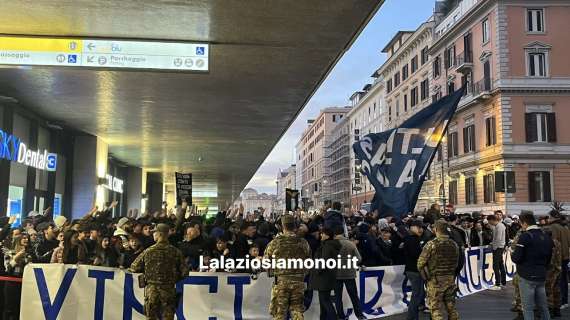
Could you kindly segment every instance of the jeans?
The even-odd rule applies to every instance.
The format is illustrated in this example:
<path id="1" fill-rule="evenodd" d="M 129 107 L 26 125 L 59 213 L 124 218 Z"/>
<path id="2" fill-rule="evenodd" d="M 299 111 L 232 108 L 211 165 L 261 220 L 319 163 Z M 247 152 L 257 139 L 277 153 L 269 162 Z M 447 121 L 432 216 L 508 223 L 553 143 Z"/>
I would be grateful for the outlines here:
<path id="1" fill-rule="evenodd" d="M 562 269 L 560 277 L 560 280 L 561 304 L 568 304 L 568 266 L 569 260 L 563 260 L 562 263 Z"/>
<path id="2" fill-rule="evenodd" d="M 347 317 L 344 312 L 344 308 L 342 300 L 343 294 L 343 288 L 346 287 L 349 296 L 352 303 L 353 309 L 356 316 L 359 317 L 363 316 L 362 310 L 360 302 L 357 291 L 356 280 L 354 279 L 337 279 L 336 283 L 335 292 L 335 303 L 337 311 L 338 318 L 343 319 Z"/>
<path id="3" fill-rule="evenodd" d="M 411 272 L 407 271 L 406 275 L 411 284 L 412 289 L 412 293 L 411 300 L 408 306 L 407 320 L 419 320 L 419 312 L 418 307 L 424 302 L 425 296 L 424 282 L 419 273 L 420 272 Z"/>
<path id="4" fill-rule="evenodd" d="M 543 320 L 550 320 L 550 314 L 548 308 L 544 281 L 533 281 L 527 280 L 521 277 L 519 284 L 522 305 L 524 320 L 534 320 L 534 314 L 535 304 L 542 317 L 540 318 Z"/>
<path id="5" fill-rule="evenodd" d="M 493 268 L 495 276 L 495 285 L 497 286 L 506 285 L 506 272 L 503 255 L 504 251 L 504 249 L 502 248 L 498 248 L 493 251 Z"/>
<path id="6" fill-rule="evenodd" d="M 323 290 L 323 291 L 319 290 L 318 292 L 320 309 L 320 320 L 336 320 L 336 313 L 333 305 L 331 296 L 331 292 Z"/>

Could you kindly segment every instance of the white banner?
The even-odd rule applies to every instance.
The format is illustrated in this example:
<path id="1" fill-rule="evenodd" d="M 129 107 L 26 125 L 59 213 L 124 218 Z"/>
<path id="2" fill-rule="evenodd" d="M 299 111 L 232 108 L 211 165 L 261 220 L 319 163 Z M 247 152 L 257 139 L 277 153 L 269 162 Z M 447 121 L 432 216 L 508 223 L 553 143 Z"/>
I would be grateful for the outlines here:
<path id="1" fill-rule="evenodd" d="M 48 320 L 65 319 L 124 320 L 138 319 L 143 320 L 143 289 L 138 288 L 137 277 L 125 271 L 116 269 L 81 265 L 41 264 L 30 264 L 25 269 L 23 281 L 21 319 L 44 319 Z M 183 281 L 177 284 L 177 288 L 184 295 L 177 311 L 177 319 L 205 320 L 224 319 L 271 319 L 268 312 L 272 279 L 261 273 L 255 281 L 247 274 L 205 273 L 192 273 Z M 359 272 L 357 284 L 364 312 L 371 319 L 405 312 L 411 295 L 411 288 L 404 274 L 404 266 L 371 267 Z M 457 280 L 461 296 L 484 290 L 493 285 L 492 252 L 487 247 L 477 247 L 466 250 L 466 265 Z M 319 311 L 317 294 L 308 291 L 305 301 L 306 308 L 305 319 L 317 319 Z M 504 253 L 508 280 L 512 278 L 515 270 L 508 253 Z M 351 302 L 345 290 L 343 298 L 345 312 L 354 318 Z"/>

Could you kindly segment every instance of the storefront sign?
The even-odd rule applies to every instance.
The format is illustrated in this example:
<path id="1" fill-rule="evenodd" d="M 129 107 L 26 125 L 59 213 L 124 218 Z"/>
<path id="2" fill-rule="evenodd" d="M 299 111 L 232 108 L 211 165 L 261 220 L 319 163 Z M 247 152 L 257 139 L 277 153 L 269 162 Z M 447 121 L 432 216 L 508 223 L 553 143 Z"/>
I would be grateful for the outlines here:
<path id="1" fill-rule="evenodd" d="M 22 142 L 18 137 L 0 130 L 0 158 L 19 163 L 24 165 L 33 167 L 37 169 L 49 171 L 56 171 L 57 161 L 57 154 L 48 152 L 47 150 L 32 150 L 28 148 L 26 144 Z"/>
<path id="2" fill-rule="evenodd" d="M 124 181 L 121 179 L 112 176 L 108 174 L 106 176 L 106 183 L 104 187 L 115 192 L 119 193 L 123 193 L 123 187 Z"/>

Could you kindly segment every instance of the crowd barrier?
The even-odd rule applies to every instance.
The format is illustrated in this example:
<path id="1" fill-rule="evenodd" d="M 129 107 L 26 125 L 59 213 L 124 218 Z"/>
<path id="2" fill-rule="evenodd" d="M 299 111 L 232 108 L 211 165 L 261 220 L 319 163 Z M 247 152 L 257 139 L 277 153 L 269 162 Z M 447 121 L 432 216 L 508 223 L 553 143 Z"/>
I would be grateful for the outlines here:
<path id="1" fill-rule="evenodd" d="M 79 265 L 43 264 L 31 264 L 26 267 L 23 280 L 21 319 L 44 319 L 48 320 L 65 319 L 124 320 L 143 319 L 143 289 L 138 288 L 137 277 L 122 270 L 109 268 Z M 204 320 L 249 319 L 247 320 L 269 319 L 268 310 L 272 280 L 264 273 L 254 280 L 247 274 L 209 273 L 192 273 L 177 285 L 177 290 L 183 294 L 177 310 L 177 319 Z M 411 288 L 404 274 L 404 266 L 370 267 L 359 272 L 357 283 L 364 312 L 369 319 L 405 312 L 411 296 Z M 488 247 L 476 247 L 465 250 L 466 264 L 457 279 L 460 296 L 468 295 L 488 288 L 493 285 L 492 252 Z M 318 319 L 319 308 L 317 295 L 309 292 L 305 302 L 307 308 L 306 319 Z M 508 280 L 514 275 L 515 269 L 508 252 L 505 252 L 505 262 Z M 346 311 L 354 319 L 351 302 L 345 291 L 343 298 Z"/>

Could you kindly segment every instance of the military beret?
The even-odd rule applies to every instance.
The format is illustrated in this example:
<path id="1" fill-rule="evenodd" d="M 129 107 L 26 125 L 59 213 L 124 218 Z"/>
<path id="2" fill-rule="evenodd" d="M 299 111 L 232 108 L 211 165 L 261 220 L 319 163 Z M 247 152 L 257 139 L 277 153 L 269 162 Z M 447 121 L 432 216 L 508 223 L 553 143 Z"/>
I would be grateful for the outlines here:
<path id="1" fill-rule="evenodd" d="M 168 224 L 162 223 L 158 223 L 160 224 L 156 225 L 155 231 L 158 232 L 164 233 L 168 234 L 170 230 L 170 226 Z"/>
<path id="2" fill-rule="evenodd" d="M 292 224 L 296 221 L 295 220 L 293 216 L 289 214 L 286 214 L 282 216 L 281 219 L 282 224 Z"/>

